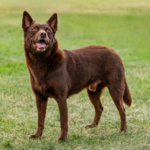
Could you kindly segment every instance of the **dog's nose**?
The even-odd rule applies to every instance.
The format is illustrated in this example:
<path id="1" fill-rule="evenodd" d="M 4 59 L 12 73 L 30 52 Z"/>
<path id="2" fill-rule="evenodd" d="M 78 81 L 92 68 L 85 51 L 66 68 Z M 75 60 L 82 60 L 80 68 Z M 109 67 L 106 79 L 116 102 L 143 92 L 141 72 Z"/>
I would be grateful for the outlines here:
<path id="1" fill-rule="evenodd" d="M 44 38 L 46 37 L 46 33 L 45 32 L 41 32 L 40 35 L 43 39 Z"/>

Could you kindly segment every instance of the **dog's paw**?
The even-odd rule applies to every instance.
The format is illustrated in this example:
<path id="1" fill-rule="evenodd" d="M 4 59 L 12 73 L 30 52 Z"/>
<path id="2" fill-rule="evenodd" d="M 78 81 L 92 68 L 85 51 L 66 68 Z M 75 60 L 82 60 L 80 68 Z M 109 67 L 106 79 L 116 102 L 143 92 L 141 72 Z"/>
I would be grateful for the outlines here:
<path id="1" fill-rule="evenodd" d="M 97 126 L 96 123 L 91 123 L 93 124 L 86 125 L 85 128 L 92 128 Z"/>
<path id="2" fill-rule="evenodd" d="M 41 137 L 40 135 L 33 134 L 29 136 L 29 139 L 37 139 Z"/>
<path id="3" fill-rule="evenodd" d="M 63 141 L 66 142 L 67 140 L 67 138 L 60 137 L 56 140 L 59 142 L 59 141 Z"/>
<path id="4" fill-rule="evenodd" d="M 120 128 L 120 132 L 127 132 L 127 126 L 126 125 Z"/>

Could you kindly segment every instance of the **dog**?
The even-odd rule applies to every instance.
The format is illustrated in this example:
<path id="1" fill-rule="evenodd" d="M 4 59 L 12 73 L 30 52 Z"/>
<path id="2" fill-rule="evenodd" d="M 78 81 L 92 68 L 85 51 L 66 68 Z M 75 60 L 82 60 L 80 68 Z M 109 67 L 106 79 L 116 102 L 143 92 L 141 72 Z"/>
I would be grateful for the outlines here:
<path id="1" fill-rule="evenodd" d="M 86 128 L 91 127 L 97 126 L 100 120 L 103 111 L 103 107 L 100 98 L 103 88 L 107 87 L 112 98 L 119 112 L 121 121 L 120 127 L 120 131 L 127 131 L 127 126 L 125 110 L 123 103 L 124 101 L 129 107 L 132 102 L 132 98 L 129 89 L 125 76 L 125 72 L 123 64 L 121 59 L 119 55 L 112 49 L 105 46 L 96 45 L 84 47 L 78 49 L 72 50 L 63 50 L 59 48 L 57 39 L 55 38 L 55 34 L 58 29 L 58 21 L 56 13 L 51 16 L 47 22 L 41 24 L 34 21 L 27 11 L 23 12 L 22 26 L 24 33 L 24 48 L 26 63 L 29 71 L 30 77 L 31 86 L 36 99 L 36 103 L 38 115 L 38 126 L 36 132 L 29 137 L 32 138 L 38 138 L 42 136 L 48 100 L 48 96 L 54 98 L 58 104 L 60 115 L 60 123 L 61 131 L 58 140 L 63 140 L 67 141 L 68 129 L 68 117 L 67 98 L 72 95 L 78 93 L 82 90 L 86 88 L 90 100 L 94 107 L 95 111 L 95 115 L 94 119 L 91 124 L 87 125 Z"/>

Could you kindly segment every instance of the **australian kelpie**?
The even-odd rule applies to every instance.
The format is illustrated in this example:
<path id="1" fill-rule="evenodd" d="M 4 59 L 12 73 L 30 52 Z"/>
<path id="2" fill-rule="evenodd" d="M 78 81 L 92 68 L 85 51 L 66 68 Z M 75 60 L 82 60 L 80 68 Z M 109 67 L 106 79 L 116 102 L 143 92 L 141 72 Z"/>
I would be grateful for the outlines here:
<path id="1" fill-rule="evenodd" d="M 132 100 L 125 76 L 124 66 L 120 57 L 113 49 L 104 46 L 96 45 L 88 46 L 73 50 L 63 50 L 59 48 L 57 39 L 55 38 L 55 34 L 58 28 L 57 13 L 53 14 L 47 22 L 41 24 L 34 21 L 28 13 L 24 10 L 22 22 L 22 26 L 24 33 L 24 47 L 26 62 L 29 71 L 30 77 L 31 86 L 36 98 L 36 102 L 38 114 L 38 126 L 35 134 L 31 135 L 30 138 L 37 138 L 41 137 L 43 131 L 47 105 L 48 101 L 48 97 L 54 98 L 58 104 L 60 115 L 60 123 L 61 131 L 60 136 L 58 140 L 67 140 L 68 126 L 68 117 L 67 98 L 72 95 L 81 91 L 81 90 L 86 88 L 89 98 L 95 109 L 95 116 L 93 122 L 85 127 L 90 127 L 97 126 L 103 111 L 103 107 L 100 98 L 103 88 L 107 87 L 114 102 L 119 112 L 121 120 L 120 131 L 126 131 L 127 127 L 125 109 L 123 105 L 123 101 L 130 107 Z"/>

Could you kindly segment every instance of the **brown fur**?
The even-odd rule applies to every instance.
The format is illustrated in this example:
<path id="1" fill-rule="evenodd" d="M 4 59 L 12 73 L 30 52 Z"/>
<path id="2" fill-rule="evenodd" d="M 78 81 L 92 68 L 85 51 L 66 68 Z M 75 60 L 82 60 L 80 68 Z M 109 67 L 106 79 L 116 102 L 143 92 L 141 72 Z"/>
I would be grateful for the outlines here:
<path id="1" fill-rule="evenodd" d="M 92 104 L 94 105 L 95 111 L 95 116 L 93 122 L 85 127 L 90 127 L 98 125 L 103 109 L 100 99 L 101 94 L 104 87 L 107 87 L 114 102 L 119 112 L 121 120 L 120 131 L 126 131 L 127 128 L 125 110 L 123 104 L 123 100 L 130 107 L 132 100 L 125 76 L 124 67 L 122 62 L 118 54 L 113 50 L 107 47 L 94 45 L 85 47 L 71 51 L 67 50 L 63 50 L 58 47 L 58 42 L 55 37 L 55 34 L 57 30 L 57 15 L 55 14 L 44 24 L 40 24 L 34 21 L 28 13 L 24 12 L 23 16 L 23 20 L 22 27 L 24 31 L 24 46 L 26 62 L 30 75 L 31 86 L 35 95 L 38 113 L 38 127 L 35 133 L 29 137 L 34 138 L 41 137 L 43 132 L 46 109 L 48 101 L 48 97 L 54 98 L 58 104 L 59 109 L 60 113 L 60 121 L 61 131 L 60 135 L 59 140 L 67 140 L 68 126 L 68 119 L 67 98 L 72 95 L 81 91 L 82 89 L 87 88 L 87 92 Z M 48 42 L 46 50 L 39 51 L 32 46 L 32 41 L 38 42 L 38 38 L 45 39 L 47 38 L 47 42 Z M 43 36 L 40 32 L 44 32 L 47 33 Z"/>

